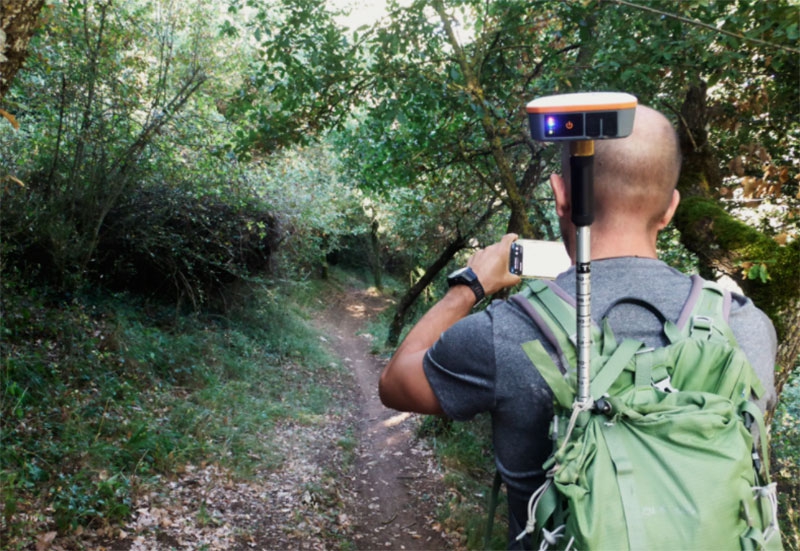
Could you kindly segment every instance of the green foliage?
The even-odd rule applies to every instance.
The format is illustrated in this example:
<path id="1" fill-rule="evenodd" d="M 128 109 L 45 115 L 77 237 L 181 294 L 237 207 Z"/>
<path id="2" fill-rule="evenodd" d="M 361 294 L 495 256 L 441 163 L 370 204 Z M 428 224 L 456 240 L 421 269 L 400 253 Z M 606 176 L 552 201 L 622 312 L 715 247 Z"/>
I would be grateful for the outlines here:
<path id="1" fill-rule="evenodd" d="M 797 482 L 800 478 L 800 364 L 795 370 L 784 388 L 773 419 L 771 434 L 771 452 L 773 477 L 777 481 L 779 490 L 779 510 L 781 514 L 780 525 L 789 548 L 800 549 L 800 489 Z"/>
<path id="2" fill-rule="evenodd" d="M 363 188 L 372 190 L 393 203 L 392 213 L 406 210 L 416 216 L 416 224 L 404 216 L 402 227 L 424 226 L 413 236 L 429 235 L 450 240 L 457 234 L 470 236 L 481 229 L 482 215 L 497 201 L 510 206 L 504 164 L 511 166 L 525 202 L 538 183 L 538 148 L 524 137 L 524 116 L 519 107 L 524 98 L 531 68 L 520 64 L 519 58 L 537 49 L 540 43 L 529 43 L 529 35 L 514 33 L 527 25 L 520 3 L 466 4 L 452 7 L 454 21 L 431 13 L 425 3 L 417 2 L 405 9 L 396 8 L 391 22 L 377 29 L 370 41 L 372 74 L 377 74 L 371 94 L 375 102 L 341 138 L 349 168 L 357 174 Z M 484 33 L 471 41 L 465 38 L 457 48 L 442 28 L 446 23 L 455 25 L 468 37 L 480 23 Z M 438 224 L 440 231 L 430 232 L 422 218 L 430 218 L 429 227 Z M 522 19 L 506 30 L 503 24 L 518 16 Z M 527 177 L 529 166 L 537 177 Z"/>
<path id="3" fill-rule="evenodd" d="M 27 185 L 2 201 L 5 245 L 12 250 L 20 245 L 22 254 L 47 259 L 43 264 L 33 257 L 29 268 L 58 274 L 60 287 L 75 288 L 94 257 L 101 227 L 109 213 L 126 191 L 153 174 L 152 162 L 158 155 L 146 156 L 158 136 L 163 133 L 206 79 L 196 62 L 201 52 L 185 26 L 178 27 L 180 12 L 157 9 L 157 2 L 142 1 L 119 4 L 55 2 L 48 12 L 52 18 L 34 42 L 29 67 L 7 98 L 24 131 L 17 136 L 0 130 L 0 145 L 13 154 L 3 158 L 2 176 L 9 172 Z"/>
<path id="4" fill-rule="evenodd" d="M 712 228 L 714 237 L 724 251 L 737 262 L 737 267 L 743 271 L 744 278 L 741 284 L 746 294 L 770 316 L 780 340 L 787 330 L 785 318 L 777 314 L 783 309 L 791 306 L 796 297 L 797 287 L 796 283 L 798 271 L 800 267 L 800 242 L 796 241 L 781 246 L 768 236 L 731 215 L 719 205 L 717 201 L 700 197 L 690 197 L 683 201 L 682 207 L 676 214 L 676 220 L 681 220 L 686 224 L 702 224 Z M 767 304 L 772 305 L 772 309 L 766 308 Z"/>
<path id="5" fill-rule="evenodd" d="M 659 258 L 669 265 L 686 274 L 696 274 L 698 271 L 698 262 L 697 257 L 686 248 L 680 241 L 680 232 L 672 225 L 670 225 L 658 234 L 657 250 Z"/>
<path id="6" fill-rule="evenodd" d="M 255 193 L 275 214 L 281 234 L 280 246 L 275 259 L 276 269 L 282 276 L 294 279 L 302 279 L 323 273 L 328 256 L 342 247 L 347 239 L 359 239 L 369 231 L 371 222 L 362 195 L 341 171 L 340 162 L 331 147 L 323 142 L 310 146 L 289 148 L 273 156 L 269 162 L 251 167 L 248 176 Z"/>
<path id="7" fill-rule="evenodd" d="M 59 480 L 52 492 L 52 503 L 56 527 L 63 533 L 78 526 L 86 526 L 98 521 L 115 523 L 125 519 L 131 511 L 130 484 L 123 476 L 115 475 L 104 479 L 98 477 L 98 473 L 79 472 L 69 476 L 59 475 Z"/>
<path id="8" fill-rule="evenodd" d="M 362 233 L 365 226 L 358 198 L 338 176 L 331 154 L 320 146 L 285 153 L 280 159 L 243 164 L 234 156 L 232 142 L 238 127 L 224 121 L 230 106 L 222 100 L 239 81 L 225 77 L 209 84 L 210 97 L 199 85 L 209 74 L 243 69 L 249 49 L 240 39 L 213 35 L 214 7 L 205 2 L 184 6 L 158 0 L 134 0 L 114 5 L 56 3 L 44 31 L 34 44 L 29 70 L 22 74 L 10 98 L 22 126 L 19 132 L 0 126 L 0 145 L 12 154 L 0 160 L 1 180 L 7 172 L 26 185 L 4 188 L 0 224 L 3 269 L 17 269 L 29 279 L 71 292 L 90 282 L 114 290 L 136 291 L 196 308 L 209 301 L 224 307 L 230 285 L 272 269 L 274 277 L 304 277 L 319 266 L 345 236 Z M 228 41 L 244 52 L 242 59 L 225 53 Z"/>
<path id="9" fill-rule="evenodd" d="M 759 280 L 763 283 L 767 283 L 770 279 L 766 261 L 758 264 L 753 264 L 747 271 L 747 278 L 751 280 Z"/>
<path id="10" fill-rule="evenodd" d="M 242 474 L 277 465 L 283 460 L 270 445 L 270 429 L 282 419 L 311 420 L 336 409 L 339 397 L 329 389 L 342 375 L 319 346 L 319 340 L 293 307 L 277 302 L 262 292 L 251 295 L 225 318 L 175 317 L 173 312 L 126 296 L 76 296 L 68 300 L 17 283 L 7 277 L 3 280 L 0 385 L 0 497 L 1 501 L 0 541 L 20 543 L 36 535 L 38 523 L 51 521 L 65 533 L 77 526 L 101 527 L 128 519 L 136 495 L 188 462 L 217 462 Z"/>
<path id="11" fill-rule="evenodd" d="M 248 70 L 241 88 L 230 100 L 229 117 L 242 124 L 236 135 L 241 153 L 248 153 L 252 148 L 271 153 L 291 144 L 309 144 L 322 129 L 343 123 L 356 97 L 352 87 L 358 87 L 357 77 L 362 60 L 357 32 L 349 38 L 337 24 L 325 1 L 321 0 L 281 0 L 277 2 L 257 4 L 255 14 L 246 26 L 259 47 L 259 53 Z M 231 2 L 231 13 L 239 12 L 241 1 Z"/>
<path id="12" fill-rule="evenodd" d="M 769 236 L 785 233 L 798 235 L 797 217 L 790 214 L 797 206 L 798 165 L 795 152 L 800 144 L 800 126 L 795 115 L 800 95 L 797 83 L 800 60 L 797 48 L 797 7 L 790 1 L 759 2 L 750 0 L 730 2 L 615 2 L 567 3 L 567 9 L 587 12 L 586 23 L 592 27 L 593 62 L 583 81 L 586 88 L 627 90 L 635 94 L 641 102 L 676 115 L 676 124 L 681 122 L 681 105 L 689 86 L 706 83 L 708 87 L 708 139 L 695 135 L 693 148 L 703 148 L 720 160 L 721 187 L 710 192 L 726 198 L 722 205 Z"/>

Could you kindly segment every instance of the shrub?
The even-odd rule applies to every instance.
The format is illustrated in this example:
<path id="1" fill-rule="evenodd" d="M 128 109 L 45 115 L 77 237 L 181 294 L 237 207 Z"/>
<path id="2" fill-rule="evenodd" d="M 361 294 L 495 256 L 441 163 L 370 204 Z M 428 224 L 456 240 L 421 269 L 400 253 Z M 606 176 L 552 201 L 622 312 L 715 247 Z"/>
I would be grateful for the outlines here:
<path id="1" fill-rule="evenodd" d="M 197 196 L 184 190 L 158 186 L 137 190 L 109 212 L 102 230 L 95 261 L 90 266 L 90 278 L 111 289 L 135 291 L 180 302 L 188 300 L 193 307 L 223 298 L 226 287 L 233 282 L 262 274 L 268 270 L 271 257 L 277 245 L 277 231 L 275 219 L 265 206 L 253 200 L 232 204 L 212 196 Z"/>

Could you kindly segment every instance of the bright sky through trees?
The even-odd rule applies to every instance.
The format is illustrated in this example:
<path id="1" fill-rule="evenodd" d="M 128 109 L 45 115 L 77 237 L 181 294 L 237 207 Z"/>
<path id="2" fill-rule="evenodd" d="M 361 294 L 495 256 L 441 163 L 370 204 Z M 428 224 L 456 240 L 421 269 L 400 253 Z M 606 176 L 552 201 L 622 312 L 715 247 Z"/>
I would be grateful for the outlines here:
<path id="1" fill-rule="evenodd" d="M 350 15 L 338 17 L 337 20 L 351 29 L 355 29 L 363 25 L 368 25 L 373 23 L 386 15 L 386 0 L 328 0 L 328 4 L 332 9 L 349 11 Z"/>

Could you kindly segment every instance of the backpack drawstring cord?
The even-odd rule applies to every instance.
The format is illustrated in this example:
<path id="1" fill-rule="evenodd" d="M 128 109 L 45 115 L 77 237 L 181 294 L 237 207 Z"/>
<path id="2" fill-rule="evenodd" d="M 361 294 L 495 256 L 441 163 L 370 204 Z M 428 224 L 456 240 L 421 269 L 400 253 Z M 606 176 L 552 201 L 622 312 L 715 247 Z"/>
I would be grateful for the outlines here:
<path id="1" fill-rule="evenodd" d="M 535 491 L 531 496 L 528 503 L 528 520 L 523 531 L 515 538 L 518 542 L 528 534 L 532 534 L 536 528 L 536 511 L 541 500 L 553 482 L 553 477 L 559 466 L 557 463 L 547 472 L 547 481 Z M 583 402 L 575 401 L 573 407 L 568 426 L 562 443 L 555 455 L 556 457 L 561 454 L 569 441 L 573 431 L 577 423 L 578 418 L 581 413 L 592 409 L 592 401 L 588 400 Z M 565 528 L 565 524 L 552 531 L 547 531 L 543 526 L 542 530 L 543 544 L 542 550 L 547 549 L 547 546 L 554 545 L 559 538 L 563 537 L 562 533 Z"/>

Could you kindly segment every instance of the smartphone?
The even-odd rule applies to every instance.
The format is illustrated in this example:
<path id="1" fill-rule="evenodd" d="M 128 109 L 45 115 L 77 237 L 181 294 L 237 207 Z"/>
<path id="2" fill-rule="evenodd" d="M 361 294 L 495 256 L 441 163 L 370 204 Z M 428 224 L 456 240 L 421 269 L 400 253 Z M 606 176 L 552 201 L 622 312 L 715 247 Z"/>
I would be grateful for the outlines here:
<path id="1" fill-rule="evenodd" d="M 511 244 L 509 260 L 509 271 L 524 278 L 538 278 L 553 279 L 572 265 L 563 243 L 539 240 L 520 239 Z"/>

